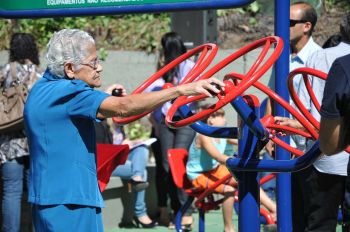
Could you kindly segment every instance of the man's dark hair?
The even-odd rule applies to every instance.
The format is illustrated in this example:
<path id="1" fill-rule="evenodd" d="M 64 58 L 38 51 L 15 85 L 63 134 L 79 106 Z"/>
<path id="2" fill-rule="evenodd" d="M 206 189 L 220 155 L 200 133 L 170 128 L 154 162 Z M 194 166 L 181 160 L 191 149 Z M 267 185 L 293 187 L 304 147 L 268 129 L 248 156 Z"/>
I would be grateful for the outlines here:
<path id="1" fill-rule="evenodd" d="M 291 5 L 302 5 L 302 15 L 300 19 L 298 20 L 304 20 L 311 23 L 312 24 L 311 27 L 309 35 L 311 36 L 315 26 L 316 26 L 317 20 L 317 13 L 313 6 L 306 2 L 300 1 L 294 3 Z"/>
<path id="2" fill-rule="evenodd" d="M 326 40 L 322 46 L 322 48 L 328 48 L 337 46 L 341 41 L 342 40 L 342 36 L 338 34 L 333 34 L 335 35 L 332 35 Z"/>
<path id="3" fill-rule="evenodd" d="M 343 17 L 342 18 L 340 22 L 340 34 L 342 38 L 342 41 L 349 43 L 350 43 L 350 12 L 349 12 Z"/>
<path id="4" fill-rule="evenodd" d="M 26 59 L 28 59 L 34 64 L 39 65 L 40 63 L 39 58 L 39 54 L 37 46 L 34 38 L 31 34 L 23 33 L 14 33 L 12 36 L 10 43 L 9 56 L 10 63 L 11 62 L 18 62 L 22 64 L 24 64 Z"/>

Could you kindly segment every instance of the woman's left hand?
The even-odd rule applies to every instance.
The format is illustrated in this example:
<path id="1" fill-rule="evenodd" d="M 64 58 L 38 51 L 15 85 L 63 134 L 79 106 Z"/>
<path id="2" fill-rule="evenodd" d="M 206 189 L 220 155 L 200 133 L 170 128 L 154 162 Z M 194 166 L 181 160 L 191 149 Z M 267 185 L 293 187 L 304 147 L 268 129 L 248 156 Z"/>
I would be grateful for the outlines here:
<path id="1" fill-rule="evenodd" d="M 113 84 L 109 86 L 108 86 L 106 90 L 104 91 L 107 93 L 111 95 L 112 95 L 113 90 L 118 89 L 116 90 L 121 90 L 121 96 L 126 96 L 127 94 L 125 89 L 123 85 L 117 84 Z"/>

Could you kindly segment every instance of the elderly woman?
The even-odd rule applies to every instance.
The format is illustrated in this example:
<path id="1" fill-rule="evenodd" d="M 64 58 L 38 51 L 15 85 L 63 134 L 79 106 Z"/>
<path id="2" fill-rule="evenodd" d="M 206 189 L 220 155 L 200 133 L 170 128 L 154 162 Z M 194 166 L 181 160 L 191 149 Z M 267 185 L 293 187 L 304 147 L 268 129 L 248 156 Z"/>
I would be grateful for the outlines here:
<path id="1" fill-rule="evenodd" d="M 222 82 L 214 78 L 151 93 L 144 93 L 126 96 L 125 89 L 119 85 L 112 85 L 104 93 L 93 88 L 101 86 L 101 78 L 102 66 L 99 61 L 94 40 L 88 33 L 75 29 L 63 29 L 53 35 L 49 42 L 46 58 L 49 65 L 43 76 L 33 87 L 26 104 L 24 113 L 31 159 L 29 194 L 29 200 L 33 205 L 33 221 L 36 231 L 103 231 L 101 212 L 103 201 L 97 182 L 96 169 L 94 120 L 117 116 L 126 117 L 149 111 L 174 98 L 184 95 L 191 95 L 204 94 L 212 96 L 208 90 L 219 92 L 211 83 L 215 83 L 224 86 Z M 111 96 L 111 91 L 116 88 L 122 89 L 122 97 Z"/>

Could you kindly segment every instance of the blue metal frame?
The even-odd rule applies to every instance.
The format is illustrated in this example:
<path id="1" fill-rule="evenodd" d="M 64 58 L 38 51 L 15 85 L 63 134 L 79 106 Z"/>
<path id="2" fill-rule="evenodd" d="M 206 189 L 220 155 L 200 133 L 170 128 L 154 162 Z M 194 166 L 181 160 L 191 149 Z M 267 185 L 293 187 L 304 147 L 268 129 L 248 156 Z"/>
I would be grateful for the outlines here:
<path id="1" fill-rule="evenodd" d="M 189 196 L 186 202 L 185 203 L 177 213 L 176 215 L 175 222 L 175 227 L 177 232 L 183 232 L 182 225 L 181 220 L 182 222 L 182 218 L 187 210 L 188 209 L 190 208 L 195 198 L 193 196 Z M 199 209 L 199 220 L 198 224 L 199 232 L 204 232 L 205 230 L 205 212 L 201 209 Z"/>
<path id="2" fill-rule="evenodd" d="M 252 171 L 237 172 L 237 171 L 228 166 L 230 171 L 237 177 L 238 183 L 239 214 L 239 220 L 238 231 L 245 232 L 260 231 L 260 196 L 259 187 L 260 187 L 258 174 L 256 170 Z M 259 149 L 256 148 L 263 142 L 256 136 L 265 134 L 258 131 L 264 132 L 264 129 L 261 124 L 259 118 L 259 106 L 252 105 L 248 107 L 245 103 L 242 97 L 239 97 L 230 103 L 236 110 L 240 117 L 241 122 L 239 123 L 240 129 L 238 152 L 238 158 L 240 158 L 243 164 L 247 161 L 257 162 L 259 159 Z M 250 101 L 248 102 L 252 103 L 255 101 Z"/>
<path id="3" fill-rule="evenodd" d="M 279 58 L 276 63 L 275 74 L 276 78 L 275 79 L 276 93 L 289 102 L 289 94 L 286 87 L 286 80 L 289 73 L 289 43 L 290 39 L 289 22 L 290 0 L 275 0 L 275 20 L 275 31 L 276 35 L 282 38 L 284 42 L 284 48 Z M 290 232 L 292 231 L 291 194 L 291 173 L 279 173 L 276 180 L 277 186 L 277 209 L 278 227 L 278 231 Z M 290 153 L 280 147 L 277 146 L 276 151 L 276 160 L 290 160 Z M 275 103 L 276 115 L 289 117 L 289 113 L 281 106 Z M 289 144 L 289 137 L 280 138 Z"/>
<path id="4" fill-rule="evenodd" d="M 258 208 L 259 204 L 257 171 L 287 172 L 300 170 L 314 161 L 320 152 L 318 148 L 318 142 L 303 156 L 293 160 L 289 158 L 290 154 L 282 149 L 278 148 L 276 152 L 278 160 L 261 160 L 257 159 L 256 148 L 267 141 L 266 131 L 259 122 L 257 112 L 256 106 L 251 109 L 239 98 L 231 103 L 238 112 L 244 122 L 244 126 L 241 128 L 242 136 L 240 140 L 240 147 L 239 154 L 242 154 L 240 158 L 230 158 L 227 162 L 227 166 L 234 170 L 239 179 L 240 185 L 240 198 L 242 201 L 240 204 L 240 231 L 260 231 L 258 220 Z M 8 10 L 0 9 L 0 18 L 35 18 L 44 17 L 77 16 L 121 14 L 172 11 L 239 7 L 253 2 L 256 0 L 208 0 L 206 1 L 156 4 L 118 6 L 74 8 L 29 10 Z M 276 92 L 287 101 L 289 97 L 285 84 L 285 80 L 289 72 L 289 14 L 290 0 L 275 0 L 275 20 L 275 27 L 276 35 L 282 37 L 285 44 L 283 52 L 276 64 Z M 277 178 L 278 231 L 292 231 L 291 216 L 291 198 L 290 177 L 290 173 L 280 173 Z M 207 126 L 200 122 L 197 122 L 191 126 L 196 131 L 209 136 L 230 138 L 237 137 L 239 133 L 237 128 L 215 128 Z M 200 211 L 200 216 L 199 225 L 200 231 L 204 231 L 204 213 Z M 277 105 L 276 108 L 277 115 L 288 115 L 284 109 Z M 237 174 L 236 171 L 245 171 Z M 288 139 L 282 138 L 287 142 Z M 177 219 L 177 225 L 180 219 Z M 179 212 L 182 214 L 183 210 Z"/>
<path id="5" fill-rule="evenodd" d="M 239 137 L 239 143 L 238 158 L 230 158 L 226 161 L 226 165 L 232 174 L 238 178 L 239 188 L 239 231 L 245 232 L 260 231 L 260 223 L 259 208 L 260 204 L 259 191 L 259 180 L 257 172 L 267 171 L 272 172 L 291 172 L 298 171 L 311 165 L 321 154 L 317 140 L 308 152 L 302 156 L 292 160 L 260 160 L 258 156 L 260 151 L 268 141 L 265 136 L 266 130 L 259 120 L 260 108 L 255 105 L 248 105 L 242 96 L 239 96 L 230 103 L 238 113 L 242 121 L 240 129 L 234 128 L 223 128 L 211 127 L 202 122 L 198 122 L 191 125 L 191 128 L 202 134 L 213 137 L 219 137 L 221 133 L 227 138 L 228 132 L 226 131 L 231 131 L 231 135 Z M 188 117 L 192 114 L 188 106 L 184 105 L 179 109 L 179 113 L 184 117 Z M 284 220 L 291 214 L 291 208 L 281 209 L 286 211 L 281 213 Z M 278 224 L 279 231 L 284 231 L 284 224 Z M 182 214 L 179 218 L 179 223 L 181 223 Z M 251 103 L 256 101 L 247 101 Z M 287 231 L 291 230 L 292 228 L 287 229 Z M 222 133 L 224 130 L 227 133 Z"/>
<path id="6" fill-rule="evenodd" d="M 205 1 L 198 1 L 175 3 L 148 4 L 140 5 L 113 6 L 103 7 L 96 7 L 74 8 L 50 9 L 26 10 L 6 10 L 0 9 L 0 17 L 5 18 L 32 18 L 49 17 L 72 16 L 104 15 L 121 14 L 139 13 L 162 12 L 169 11 L 192 10 L 212 9 L 221 8 L 227 8 L 240 7 L 251 3 L 256 0 L 207 0 Z M 1 9 L 1 2 L 0 7 Z"/>
<path id="7" fill-rule="evenodd" d="M 319 149 L 318 142 L 303 156 L 290 161 L 290 153 L 278 146 L 276 152 L 278 160 L 259 160 L 253 152 L 257 147 L 259 141 L 265 143 L 267 139 L 266 132 L 258 119 L 256 106 L 253 113 L 239 96 L 237 99 L 230 103 L 236 110 L 244 122 L 244 126 L 241 129 L 243 137 L 239 141 L 239 155 L 242 158 L 232 158 L 228 159 L 226 164 L 232 171 L 246 171 L 239 174 L 239 198 L 249 196 L 245 201 L 243 207 L 240 203 L 239 221 L 240 231 L 260 231 L 260 227 L 258 227 L 258 214 L 256 211 L 259 201 L 257 191 L 258 187 L 256 171 L 262 171 L 285 172 L 297 171 L 310 165 L 321 153 Z M 275 34 L 283 39 L 285 45 L 282 53 L 277 62 L 275 67 L 276 93 L 283 97 L 287 101 L 289 101 L 289 94 L 285 85 L 289 70 L 289 18 L 290 0 L 275 0 L 275 20 Z M 290 173 L 279 173 L 277 176 L 277 199 L 278 231 L 291 232 L 292 228 L 291 203 L 291 186 Z M 196 122 L 192 127 L 196 131 L 209 136 L 219 137 L 220 133 L 225 134 L 225 138 L 230 135 L 234 135 L 238 134 L 237 129 L 231 128 L 220 128 L 201 127 L 201 123 Z M 279 105 L 275 105 L 276 115 L 289 116 L 286 110 Z M 288 143 L 289 137 L 280 138 Z M 233 173 L 237 176 L 237 172 Z"/>

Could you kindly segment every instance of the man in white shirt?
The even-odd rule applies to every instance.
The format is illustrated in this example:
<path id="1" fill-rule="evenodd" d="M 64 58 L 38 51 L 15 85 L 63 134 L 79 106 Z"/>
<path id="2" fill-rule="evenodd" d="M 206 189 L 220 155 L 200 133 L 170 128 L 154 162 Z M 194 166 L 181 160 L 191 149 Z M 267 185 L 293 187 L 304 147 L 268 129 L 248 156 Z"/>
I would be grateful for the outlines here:
<path id="1" fill-rule="evenodd" d="M 313 41 L 312 34 L 317 21 L 317 14 L 314 8 L 310 4 L 303 2 L 292 3 L 290 7 L 290 71 L 300 67 L 304 67 L 310 55 L 314 52 L 322 48 Z M 303 213 L 302 188 L 299 188 L 300 184 L 298 182 L 298 173 L 292 173 L 292 205 L 293 231 L 303 231 L 302 228 L 304 228 Z M 274 109 L 271 103 L 271 99 L 268 99 L 265 113 L 274 115 Z M 299 138 L 296 142 L 291 139 L 291 146 L 299 146 L 303 145 L 305 150 L 305 141 Z M 268 86 L 275 91 L 275 75 L 273 71 Z M 266 147 L 266 149 L 271 156 L 272 153 L 272 143 L 270 142 Z M 298 85 L 301 76 L 296 76 L 294 79 L 294 86 Z M 287 88 L 287 82 L 286 84 L 286 90 Z"/>
<path id="2" fill-rule="evenodd" d="M 309 56 L 314 52 L 321 49 L 321 48 L 318 44 L 313 41 L 312 34 L 315 26 L 317 22 L 317 14 L 314 8 L 310 4 L 302 2 L 292 3 L 290 10 L 290 72 L 297 68 L 304 67 Z M 305 140 L 299 138 L 297 139 L 291 138 L 290 142 L 293 147 L 296 147 L 296 145 L 305 147 Z M 272 104 L 271 99 L 268 99 L 265 114 L 269 114 L 274 115 L 274 108 Z M 270 89 L 275 90 L 275 74 L 273 69 L 268 85 Z M 295 89 L 297 89 L 298 84 L 301 79 L 301 75 L 297 75 L 299 76 L 294 77 L 293 84 Z M 272 154 L 272 143 L 269 143 L 266 147 L 268 153 Z M 291 99 L 289 103 L 292 103 Z M 287 89 L 287 82 L 286 87 Z"/>
<path id="3" fill-rule="evenodd" d="M 347 173 L 347 167 L 349 158 L 349 154 L 344 151 L 332 156 L 322 156 L 310 167 L 299 172 L 298 177 L 299 186 L 302 190 L 302 196 L 304 208 L 304 216 L 305 226 L 302 231 L 335 231 L 337 223 L 338 210 L 343 201 L 345 184 Z M 311 55 L 306 63 L 306 67 L 308 67 L 328 73 L 334 61 L 338 58 L 345 55 L 350 54 L 350 12 L 342 20 L 340 24 L 340 32 L 342 40 L 337 46 L 316 51 Z M 299 81 L 297 94 L 304 105 L 316 120 L 320 121 L 320 114 L 313 104 L 307 91 L 303 80 Z M 310 82 L 318 102 L 322 102 L 323 95 L 324 91 L 325 81 L 313 76 L 309 76 Z M 301 129 L 303 127 L 298 123 L 294 122 L 290 119 L 275 117 L 284 125 L 290 125 Z M 313 144 L 313 141 L 307 141 L 307 149 Z M 346 221 L 350 216 L 346 214 L 342 216 Z"/>
<path id="4" fill-rule="evenodd" d="M 304 67 L 309 56 L 314 52 L 321 49 L 321 48 L 318 44 L 313 41 L 312 34 L 315 26 L 317 22 L 317 14 L 314 8 L 310 4 L 302 2 L 298 2 L 291 5 L 290 10 L 290 72 L 297 68 Z M 274 70 L 268 84 L 271 89 L 275 90 L 275 75 Z M 270 100 L 267 105 L 266 113 L 270 114 L 273 112 Z M 300 75 L 294 78 L 294 87 L 298 87 L 297 86 L 301 77 Z"/>

